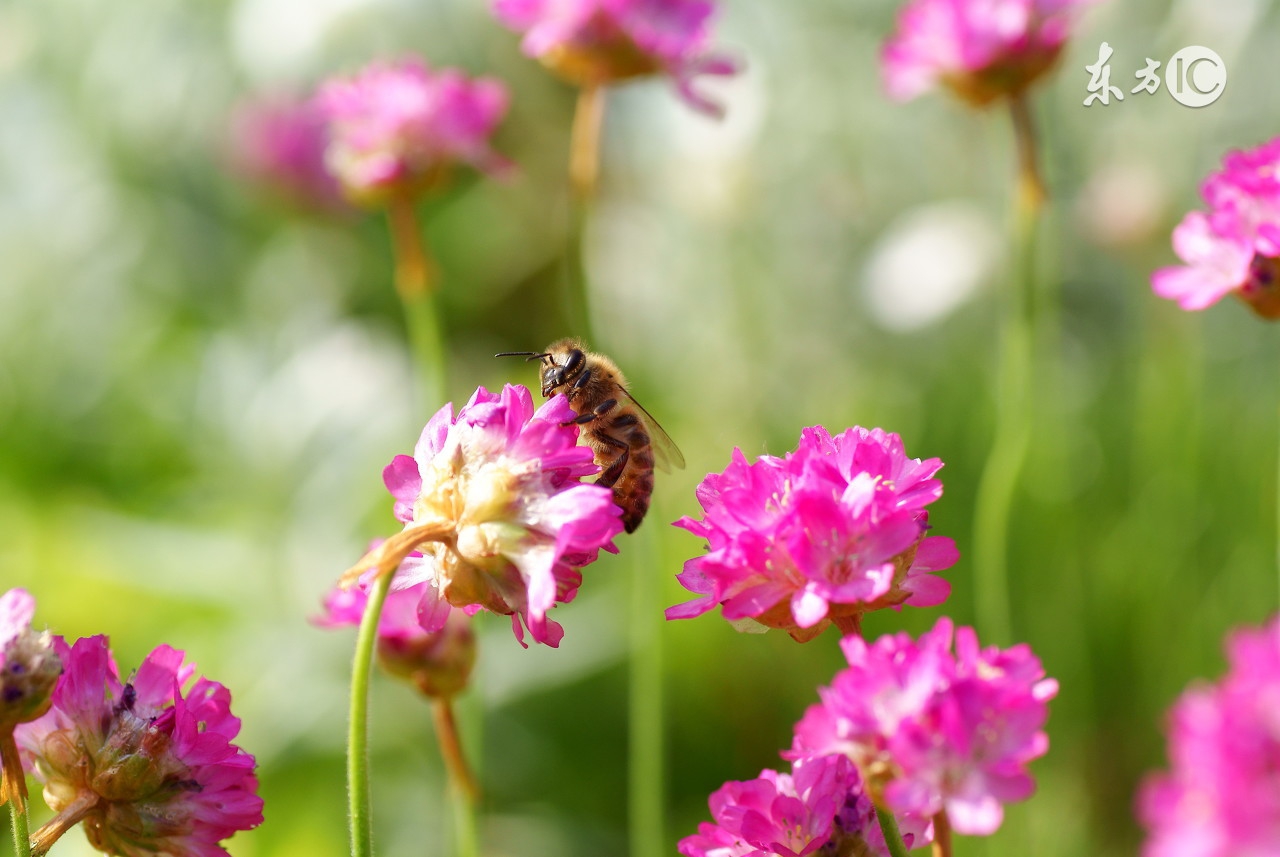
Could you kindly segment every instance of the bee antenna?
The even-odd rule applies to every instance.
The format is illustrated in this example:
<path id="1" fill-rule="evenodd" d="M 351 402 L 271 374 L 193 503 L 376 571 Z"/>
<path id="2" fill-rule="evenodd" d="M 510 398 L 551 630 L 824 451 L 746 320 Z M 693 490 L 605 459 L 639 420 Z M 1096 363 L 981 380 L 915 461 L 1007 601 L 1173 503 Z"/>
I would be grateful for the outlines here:
<path id="1" fill-rule="evenodd" d="M 525 357 L 527 361 L 536 359 L 540 359 L 551 356 L 549 353 L 541 353 L 526 351 L 520 352 L 504 352 L 495 354 L 495 357 L 501 357 L 518 356 Z"/>

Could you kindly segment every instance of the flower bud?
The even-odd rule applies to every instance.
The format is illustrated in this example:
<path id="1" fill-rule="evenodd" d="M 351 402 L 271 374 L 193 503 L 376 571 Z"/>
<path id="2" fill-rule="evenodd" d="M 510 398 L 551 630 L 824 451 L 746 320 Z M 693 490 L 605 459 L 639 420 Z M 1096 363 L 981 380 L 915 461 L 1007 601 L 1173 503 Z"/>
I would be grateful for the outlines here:
<path id="1" fill-rule="evenodd" d="M 51 694 L 62 669 L 62 662 L 54 649 L 52 636 L 47 632 L 36 632 L 30 627 L 35 605 L 34 599 L 23 589 L 13 589 L 0 596 L 0 731 L 36 719 L 47 711 L 51 703 Z"/>

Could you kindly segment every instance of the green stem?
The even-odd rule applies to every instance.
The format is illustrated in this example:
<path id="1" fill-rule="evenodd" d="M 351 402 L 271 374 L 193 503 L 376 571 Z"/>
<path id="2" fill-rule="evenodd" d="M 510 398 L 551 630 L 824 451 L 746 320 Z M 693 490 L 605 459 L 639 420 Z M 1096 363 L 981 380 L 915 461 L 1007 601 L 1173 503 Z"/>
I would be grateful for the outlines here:
<path id="1" fill-rule="evenodd" d="M 630 852 L 633 857 L 662 857 L 667 851 L 665 836 L 665 812 L 663 662 L 660 628 L 664 621 L 661 603 L 664 577 L 659 574 L 654 561 L 656 532 L 642 529 L 632 536 L 631 566 L 632 584 L 630 633 L 631 637 L 628 767 Z"/>
<path id="2" fill-rule="evenodd" d="M 31 850 L 25 776 L 11 727 L 0 735 L 0 794 L 9 802 L 15 857 L 30 857 Z"/>
<path id="3" fill-rule="evenodd" d="M 357 637 L 352 674 L 347 771 L 348 775 L 351 851 L 353 857 L 373 857 L 368 749 L 368 698 L 371 673 L 380 615 L 392 582 L 393 574 L 380 574 L 373 583 Z"/>
<path id="4" fill-rule="evenodd" d="M 387 210 L 395 259 L 395 285 L 404 309 L 410 347 L 415 362 L 415 371 L 421 379 L 421 389 L 427 414 L 433 412 L 446 400 L 444 333 L 438 317 L 438 273 L 424 243 L 411 199 L 397 198 L 391 202 Z"/>
<path id="5" fill-rule="evenodd" d="M 891 857 L 907 857 L 908 853 L 897 824 L 892 812 L 880 808 L 876 805 L 875 809 L 878 821 L 884 836 Z"/>
<path id="6" fill-rule="evenodd" d="M 1036 279 L 1035 240 L 1044 200 L 1043 184 L 1036 165 L 1034 135 L 1026 103 L 1016 98 L 1012 106 L 1020 163 L 1014 218 L 1014 259 L 997 374 L 997 411 L 995 433 L 976 493 L 973 542 L 977 595 L 977 619 L 987 641 L 1006 644 L 1012 641 L 1008 575 L 1008 533 L 1010 513 L 1019 477 L 1028 452 L 1032 430 L 1036 316 Z"/>
<path id="7" fill-rule="evenodd" d="M 584 254 L 584 234 L 591 207 L 597 191 L 600 168 L 600 144 L 606 95 L 604 86 L 594 85 L 580 89 L 572 127 L 569 170 L 570 180 L 570 217 L 561 286 L 562 309 L 571 333 L 592 342 L 588 293 Z"/>

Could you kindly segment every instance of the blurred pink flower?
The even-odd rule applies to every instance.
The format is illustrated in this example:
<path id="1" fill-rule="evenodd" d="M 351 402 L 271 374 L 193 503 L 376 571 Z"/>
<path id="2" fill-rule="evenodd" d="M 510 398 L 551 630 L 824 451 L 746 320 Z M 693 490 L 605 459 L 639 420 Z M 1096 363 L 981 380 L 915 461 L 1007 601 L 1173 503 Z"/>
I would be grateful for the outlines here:
<path id="1" fill-rule="evenodd" d="M 395 513 L 405 530 L 373 551 L 347 575 L 375 567 L 388 574 L 398 566 L 394 586 L 405 589 L 425 583 L 416 612 L 424 630 L 441 630 L 452 607 L 511 615 L 516 636 L 523 643 L 522 619 L 536 642 L 557 646 L 564 630 L 546 614 L 555 604 L 571 601 L 581 582 L 580 568 L 595 560 L 600 549 L 614 550 L 611 539 L 622 531 L 621 511 L 613 502 L 611 489 L 579 481 L 598 472 L 591 449 L 577 444 L 576 416 L 563 396 L 555 396 L 535 412 L 528 388 L 508 385 L 497 395 L 481 387 L 455 417 L 448 404 L 427 423 L 412 456 L 399 455 L 384 469 L 384 482 L 395 499 Z M 428 540 L 441 530 L 449 534 L 445 542 Z"/>
<path id="2" fill-rule="evenodd" d="M 925 536 L 929 524 L 924 507 L 942 495 L 942 483 L 933 477 L 943 462 L 907 458 L 899 435 L 854 427 L 833 439 L 821 426 L 803 430 L 797 450 L 782 458 L 763 456 L 752 464 L 736 449 L 725 472 L 709 474 L 697 489 L 704 519 L 683 518 L 674 524 L 708 540 L 710 551 L 687 561 L 678 580 L 701 598 L 667 609 L 667 619 L 691 618 L 721 605 L 724 617 L 732 622 L 748 621 L 787 631 L 799 641 L 811 639 L 833 622 L 848 631 L 856 630 L 861 614 L 886 607 L 937 605 L 949 595 L 949 583 L 931 575 L 956 563 L 959 554 L 950 538 Z"/>
<path id="3" fill-rule="evenodd" d="M 715 823 L 700 823 L 698 834 L 681 839 L 677 851 L 686 857 L 800 857 L 820 853 L 889 856 L 888 850 L 870 799 L 864 794 L 857 771 L 846 758 L 827 755 L 796 763 L 790 775 L 765 769 L 755 781 L 730 781 L 710 796 L 709 804 Z M 907 848 L 917 847 L 929 841 L 931 834 L 929 822 L 909 817 L 898 821 Z"/>
<path id="4" fill-rule="evenodd" d="M 418 613 L 430 585 L 426 580 L 399 589 L 394 582 L 380 613 L 377 646 L 379 660 L 388 672 L 413 684 L 425 695 L 432 697 L 450 697 L 466 687 L 476 656 L 475 638 L 467 611 L 461 610 L 451 611 L 443 628 L 435 631 L 425 631 Z M 359 626 L 364 615 L 373 574 L 368 573 L 354 587 L 335 587 L 324 598 L 325 613 L 314 620 L 317 625 L 330 628 Z M 415 553 L 404 561 L 412 566 L 421 563 L 421 555 Z"/>
<path id="5" fill-rule="evenodd" d="M 981 106 L 1000 98 L 1019 94 L 1053 65 L 1068 36 L 1072 13 L 1091 0 L 910 0 L 899 14 L 897 29 L 881 50 L 881 66 L 887 93 L 896 100 L 909 100 L 942 83 L 970 103 Z"/>
<path id="6" fill-rule="evenodd" d="M 300 208 L 327 211 L 339 210 L 344 206 L 339 185 L 325 166 L 326 133 L 323 117 L 313 102 L 277 96 L 245 102 L 234 112 L 231 122 L 231 157 L 234 166 L 250 179 L 266 187 Z"/>
<path id="7" fill-rule="evenodd" d="M 35 631 L 31 626 L 35 610 L 35 600 L 25 589 L 15 588 L 0 595 L 0 731 L 5 733 L 15 725 L 33 720 L 43 714 L 51 705 L 51 695 L 62 670 L 62 663 L 54 647 L 53 637 L 46 631 Z M 4 790 L 0 787 L 0 803 L 4 802 Z"/>
<path id="8" fill-rule="evenodd" d="M 1043 731 L 1048 703 L 1057 693 L 1057 681 L 1045 678 L 1042 667 L 1026 645 L 980 650 L 973 629 L 961 627 L 955 636 L 955 655 L 951 653 L 953 625 L 944 617 L 916 643 L 906 634 L 884 636 L 871 645 L 856 635 L 845 636 L 841 644 L 849 664 L 820 694 L 822 703 L 811 708 L 797 725 L 794 748 L 786 756 L 797 760 L 830 754 L 846 755 L 854 761 L 873 795 L 883 795 L 884 804 L 894 812 L 930 818 L 944 809 L 956 831 L 965 834 L 989 835 L 1001 825 L 1004 803 L 1027 798 L 1035 789 L 1026 764 L 1048 751 L 1048 739 Z"/>
<path id="9" fill-rule="evenodd" d="M 45 801 L 60 815 L 35 834 L 32 843 L 43 846 L 80 821 L 93 848 L 124 857 L 143 857 L 161 853 L 194 857 L 229 857 L 219 843 L 237 831 L 251 829 L 261 823 L 263 801 L 256 795 L 255 758 L 233 743 L 241 724 L 230 712 L 230 692 L 220 684 L 202 678 L 191 683 L 195 665 L 184 663 L 184 653 L 162 645 L 149 654 L 130 681 L 122 684 L 104 636 L 79 639 L 71 648 L 59 638 L 55 641 L 66 670 L 53 693 L 53 707 L 42 718 L 18 728 L 15 733 L 24 761 L 44 786 Z"/>
<path id="10" fill-rule="evenodd" d="M 504 169 L 508 163 L 490 148 L 490 138 L 508 108 L 507 87 L 493 78 L 469 79 L 457 69 L 432 70 L 423 62 L 412 57 L 393 64 L 373 63 L 354 77 L 333 79 L 321 85 L 314 102 L 327 123 L 329 140 L 325 158 L 328 167 L 351 199 L 364 204 L 382 205 L 395 196 L 411 197 L 441 182 L 455 166 L 466 165 L 490 172 Z"/>
<path id="11" fill-rule="evenodd" d="M 1237 630 L 1228 639 L 1229 673 L 1216 685 L 1191 687 L 1173 706 L 1168 720 L 1170 772 L 1152 775 L 1139 791 L 1138 812 L 1149 834 L 1142 852 L 1145 857 L 1227 857 L 1280 854 L 1280 790 L 1276 774 L 1280 769 L 1280 618 L 1273 618 L 1264 628 Z"/>
<path id="12" fill-rule="evenodd" d="M 1177 301 L 1184 310 L 1199 310 L 1211 305 L 1230 293 L 1236 295 L 1261 317 L 1274 320 L 1280 315 L 1280 176 L 1280 137 L 1255 149 L 1228 153 L 1220 171 L 1210 175 L 1202 187 L 1202 194 L 1209 206 L 1209 212 L 1191 211 L 1173 232 L 1173 248 L 1186 265 L 1159 269 L 1152 275 L 1152 286 L 1157 295 Z"/>
<path id="13" fill-rule="evenodd" d="M 709 25 L 716 8 L 710 0 L 493 0 L 494 13 L 506 26 L 524 33 L 523 52 L 538 59 L 559 76 L 578 86 L 601 85 L 647 75 L 668 74 L 676 81 L 681 96 L 695 108 L 717 116 L 722 109 L 692 88 L 695 78 L 703 74 L 723 76 L 737 73 L 737 63 L 729 57 L 708 52 Z"/>

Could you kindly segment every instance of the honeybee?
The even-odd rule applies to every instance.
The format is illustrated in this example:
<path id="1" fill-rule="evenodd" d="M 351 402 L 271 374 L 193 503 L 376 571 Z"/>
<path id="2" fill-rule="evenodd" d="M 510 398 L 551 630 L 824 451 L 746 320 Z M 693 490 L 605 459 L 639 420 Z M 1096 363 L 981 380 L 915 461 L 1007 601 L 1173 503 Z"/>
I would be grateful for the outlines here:
<path id="1" fill-rule="evenodd" d="M 572 422 L 584 427 L 582 437 L 594 452 L 595 463 L 602 469 L 595 483 L 612 489 L 614 502 L 623 510 L 622 520 L 627 533 L 635 532 L 649 508 L 653 488 L 655 462 L 664 471 L 685 466 L 684 458 L 675 444 L 657 422 L 628 392 L 626 379 L 613 361 L 604 355 L 587 351 L 580 339 L 564 338 L 549 345 L 544 352 L 505 352 L 496 356 L 521 356 L 542 361 L 541 392 L 546 399 L 563 392 L 577 416 Z"/>

